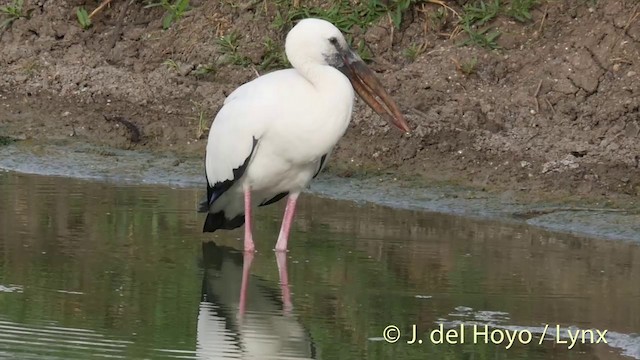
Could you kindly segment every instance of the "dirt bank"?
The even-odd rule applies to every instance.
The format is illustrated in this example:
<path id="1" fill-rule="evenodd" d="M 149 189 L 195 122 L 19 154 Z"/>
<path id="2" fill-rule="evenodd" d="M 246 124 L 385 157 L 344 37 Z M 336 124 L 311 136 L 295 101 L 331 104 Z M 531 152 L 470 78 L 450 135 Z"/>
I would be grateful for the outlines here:
<path id="1" fill-rule="evenodd" d="M 394 29 L 391 17 L 384 16 L 365 28 L 356 25 L 350 30 L 357 44 L 365 40 L 368 47 L 359 49 L 372 56 L 371 64 L 400 105 L 414 131 L 409 135 L 398 134 L 359 101 L 351 127 L 334 154 L 329 170 L 339 175 L 395 173 L 402 178 L 425 182 L 435 181 L 477 186 L 535 198 L 565 196 L 635 200 L 640 191 L 640 10 L 637 0 L 541 2 L 531 10 L 532 21 L 521 23 L 500 15 L 489 23 L 502 34 L 489 49 L 478 46 L 458 46 L 468 36 L 456 26 L 455 15 L 434 4 L 416 6 L 405 13 L 400 28 Z M 272 69 L 280 54 L 271 48 L 281 45 L 285 30 L 273 26 L 278 19 L 278 2 L 255 2 L 191 1 L 192 9 L 167 30 L 162 30 L 162 8 L 146 9 L 138 2 L 116 1 L 92 18 L 93 26 L 83 31 L 76 19 L 76 7 L 97 8 L 98 1 L 49 1 L 25 1 L 30 17 L 16 19 L 0 38 L 0 135 L 45 140 L 73 136 L 99 144 L 127 149 L 170 150 L 182 156 L 203 156 L 207 133 L 199 125 L 201 116 L 207 125 L 228 93 L 242 83 Z M 239 34 L 226 48 L 219 38 Z M 461 14 L 460 2 L 447 3 Z"/>

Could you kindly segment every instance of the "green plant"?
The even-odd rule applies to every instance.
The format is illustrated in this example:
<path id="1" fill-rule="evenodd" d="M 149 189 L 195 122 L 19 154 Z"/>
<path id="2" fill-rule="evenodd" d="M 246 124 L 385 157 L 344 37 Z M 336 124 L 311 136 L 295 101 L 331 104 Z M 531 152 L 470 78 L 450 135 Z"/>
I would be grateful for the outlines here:
<path id="1" fill-rule="evenodd" d="M 460 45 L 475 45 L 489 49 L 498 49 L 499 47 L 496 41 L 501 34 L 499 31 L 488 28 L 477 30 L 471 24 L 466 23 L 461 25 L 463 31 L 467 33 L 468 37 L 467 40 L 463 41 Z"/>
<path id="2" fill-rule="evenodd" d="M 172 24 L 182 18 L 184 14 L 189 8 L 189 0 L 176 0 L 172 3 L 168 0 L 160 0 L 159 2 L 151 3 L 145 6 L 145 8 L 149 8 L 161 6 L 165 9 L 166 13 L 162 21 L 162 25 L 164 30 L 168 29 Z"/>
<path id="3" fill-rule="evenodd" d="M 408 60 L 412 62 L 416 60 L 419 55 L 423 53 L 426 49 L 426 43 L 421 43 L 423 44 L 412 44 L 407 47 L 404 51 L 404 55 Z"/>
<path id="4" fill-rule="evenodd" d="M 172 69 L 176 71 L 180 70 L 179 69 L 179 66 L 176 61 L 175 61 L 172 59 L 168 59 L 163 62 L 163 63 L 168 69 Z"/>
<path id="5" fill-rule="evenodd" d="M 315 17 L 324 19 L 331 22 L 344 32 L 348 32 L 352 27 L 357 26 L 365 28 L 387 13 L 392 9 L 384 4 L 381 0 L 376 0 L 362 1 L 354 3 L 348 0 L 334 0 L 329 7 L 306 6 L 306 5 L 293 6 L 291 0 L 276 0 L 276 13 L 272 23 L 272 27 L 280 31 L 285 31 L 291 28 L 295 22 L 307 17 Z M 411 3 L 417 0 L 409 0 Z M 408 0 L 401 0 L 402 3 Z"/>
<path id="6" fill-rule="evenodd" d="M 249 58 L 239 53 L 238 49 L 239 47 L 238 40 L 239 42 L 239 36 L 236 32 L 232 32 L 228 34 L 221 37 L 218 41 L 221 51 L 227 58 L 222 62 L 230 63 L 236 65 L 243 66 L 247 66 L 252 63 Z"/>
<path id="7" fill-rule="evenodd" d="M 13 0 L 12 3 L 4 6 L 0 6 L 0 13 L 6 15 L 8 18 L 3 21 L 0 25 L 0 30 L 9 27 L 14 21 L 18 19 L 27 16 L 23 12 L 23 6 L 24 0 Z"/>
<path id="8" fill-rule="evenodd" d="M 262 70 L 266 70 L 285 67 L 289 65 L 286 55 L 282 46 L 275 42 L 269 37 L 267 37 L 263 44 L 265 50 L 263 58 L 259 68 Z"/>
<path id="9" fill-rule="evenodd" d="M 370 62 L 373 58 L 373 56 L 369 48 L 364 40 L 360 40 L 356 49 L 356 51 L 362 60 L 366 62 Z"/>
<path id="10" fill-rule="evenodd" d="M 500 35 L 499 31 L 488 28 L 479 28 L 480 26 L 488 24 L 492 20 L 500 13 L 503 5 L 500 0 L 495 0 L 489 3 L 482 0 L 464 6 L 464 10 L 460 17 L 460 28 L 466 33 L 468 37 L 461 45 L 475 45 L 490 49 L 495 49 L 499 47 L 496 41 Z"/>
<path id="11" fill-rule="evenodd" d="M 467 23 L 477 25 L 482 25 L 487 23 L 497 16 L 499 14 L 501 6 L 500 0 L 495 0 L 488 4 L 481 0 L 473 4 L 468 4 L 464 6 L 464 10 L 461 21 L 464 23 Z"/>
<path id="12" fill-rule="evenodd" d="M 461 63 L 454 60 L 457 69 L 462 73 L 467 76 L 472 74 L 476 72 L 477 68 L 478 61 L 477 57 L 474 57 L 470 59 L 462 62 Z"/>
<path id="13" fill-rule="evenodd" d="M 202 139 L 203 137 L 209 129 L 207 125 L 207 120 L 204 108 L 202 104 L 192 101 L 191 101 L 194 106 L 193 110 L 197 113 L 195 119 L 199 122 L 196 131 L 196 139 Z"/>
<path id="14" fill-rule="evenodd" d="M 30 77 L 37 73 L 41 69 L 41 65 L 38 60 L 32 60 L 24 63 L 23 67 L 22 65 L 22 70 L 24 74 L 30 76 Z"/>
<path id="15" fill-rule="evenodd" d="M 215 73 L 217 70 L 215 65 L 213 64 L 205 64 L 197 67 L 195 71 L 193 73 L 196 77 L 201 76 L 203 76 L 211 73 Z"/>
<path id="16" fill-rule="evenodd" d="M 539 0 L 511 0 L 509 8 L 506 14 L 518 21 L 522 22 L 526 22 L 532 19 L 531 11 L 535 6 L 539 4 Z"/>
<path id="17" fill-rule="evenodd" d="M 432 26 L 436 29 L 441 29 L 446 25 L 448 17 L 448 13 L 446 8 L 442 7 L 440 7 L 435 11 L 430 13 L 429 15 L 429 19 Z"/>
<path id="18" fill-rule="evenodd" d="M 401 24 L 404 12 L 416 1 L 414 0 L 399 0 L 392 3 L 396 7 L 391 12 L 391 17 L 395 27 L 399 28 Z"/>
<path id="19" fill-rule="evenodd" d="M 92 25 L 91 19 L 89 17 L 88 13 L 84 7 L 79 7 L 76 12 L 78 21 L 82 28 L 86 30 L 87 29 Z"/>

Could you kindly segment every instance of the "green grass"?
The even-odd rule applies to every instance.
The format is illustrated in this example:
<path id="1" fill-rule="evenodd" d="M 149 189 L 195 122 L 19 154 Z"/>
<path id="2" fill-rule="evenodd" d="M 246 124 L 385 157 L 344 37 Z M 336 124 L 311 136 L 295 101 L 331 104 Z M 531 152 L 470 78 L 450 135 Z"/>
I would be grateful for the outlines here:
<path id="1" fill-rule="evenodd" d="M 491 49 L 499 49 L 498 39 L 501 33 L 492 24 L 496 18 L 505 17 L 521 22 L 532 21 L 532 10 L 540 4 L 543 0 L 477 0 L 454 10 L 451 2 L 436 0 L 333 0 L 317 5 L 310 5 L 302 0 L 294 6 L 294 0 L 273 0 L 270 10 L 266 6 L 256 16 L 270 23 L 270 32 L 262 38 L 263 54 L 260 60 L 251 59 L 242 50 L 241 44 L 243 40 L 238 32 L 233 31 L 219 38 L 217 42 L 222 56 L 220 62 L 199 66 L 194 73 L 197 76 L 215 73 L 220 65 L 230 65 L 246 67 L 252 66 L 254 61 L 260 71 L 267 71 L 290 66 L 284 51 L 284 39 L 287 33 L 299 20 L 310 17 L 322 18 L 336 25 L 344 34 L 349 44 L 356 50 L 363 60 L 368 62 L 373 59 L 373 55 L 365 41 L 352 35 L 352 29 L 358 28 L 360 34 L 365 33 L 373 24 L 400 29 L 410 12 L 414 12 L 415 16 L 426 13 L 424 20 L 437 31 L 445 31 L 454 27 L 453 36 L 460 29 L 466 36 L 458 45 L 465 46 L 475 46 Z M 145 0 L 145 8 L 161 7 L 167 10 L 163 18 L 163 28 L 167 29 L 189 10 L 189 0 Z M 425 50 L 419 41 L 406 47 L 402 53 L 407 60 L 413 61 Z M 90 21 L 85 25 L 81 19 L 87 17 L 79 13 L 78 18 L 84 29 L 90 26 Z M 240 7 L 240 1 L 227 1 L 227 6 Z M 21 8 L 22 1 L 14 0 L 15 7 Z M 261 1 L 255 0 L 258 8 L 262 9 Z M 11 13 L 22 13 L 12 8 Z"/>
<path id="2" fill-rule="evenodd" d="M 88 29 L 92 24 L 91 20 L 89 17 L 88 13 L 84 7 L 79 7 L 81 8 L 78 8 L 76 13 L 78 21 L 81 26 L 84 30 Z"/>
<path id="3" fill-rule="evenodd" d="M 180 68 L 176 61 L 172 59 L 168 59 L 163 62 L 163 63 L 168 69 L 172 69 L 177 72 L 179 69 Z"/>
<path id="4" fill-rule="evenodd" d="M 488 1 L 481 0 L 465 5 L 459 19 L 459 25 L 467 35 L 467 39 L 459 45 L 470 45 L 483 47 L 489 49 L 495 49 L 499 48 L 497 42 L 500 32 L 489 27 L 488 24 L 501 15 L 503 15 L 522 23 L 527 22 L 532 20 L 531 12 L 536 6 L 540 4 L 540 0 L 496 0 Z"/>
<path id="5" fill-rule="evenodd" d="M 251 64 L 251 60 L 246 56 L 242 54 L 238 51 L 239 45 L 239 40 L 240 36 L 236 32 L 232 32 L 219 38 L 217 42 L 223 55 L 226 57 L 223 63 L 229 63 L 234 65 L 243 66 L 247 66 Z"/>
<path id="6" fill-rule="evenodd" d="M 459 44 L 463 46 L 468 45 L 473 45 L 478 46 L 489 49 L 498 49 L 497 39 L 501 34 L 500 32 L 491 28 L 486 28 L 478 30 L 468 23 L 461 24 L 463 30 L 468 36 L 468 38 Z"/>
<path id="7" fill-rule="evenodd" d="M 14 0 L 9 4 L 4 6 L 0 6 L 0 14 L 5 15 L 7 18 L 0 23 L 0 29 L 4 29 L 9 27 L 16 20 L 24 17 L 28 17 L 28 14 L 25 14 L 23 6 L 25 2 L 22 0 Z"/>
<path id="8" fill-rule="evenodd" d="M 426 49 L 426 45 L 427 44 L 424 43 L 420 44 L 412 44 L 407 47 L 404 51 L 404 55 L 410 62 L 414 62 L 420 54 L 421 55 Z"/>
<path id="9" fill-rule="evenodd" d="M 376 0 L 363 1 L 353 5 L 349 0 L 336 0 L 332 2 L 331 6 L 327 8 L 315 7 L 310 7 L 303 4 L 297 7 L 293 7 L 291 0 L 276 0 L 277 11 L 272 26 L 279 31 L 287 31 L 293 26 L 296 21 L 309 17 L 315 17 L 324 19 L 331 22 L 344 32 L 348 32 L 356 25 L 363 28 L 367 27 L 382 16 L 388 13 L 391 9 L 381 1 Z"/>
<path id="10" fill-rule="evenodd" d="M 429 20 L 433 28 L 438 30 L 443 28 L 447 23 L 448 17 L 448 12 L 446 8 L 441 7 L 436 10 L 430 13 L 429 14 Z"/>
<path id="11" fill-rule="evenodd" d="M 165 30 L 171 27 L 171 25 L 183 17 L 185 12 L 189 10 L 189 0 L 177 0 L 173 1 L 173 3 L 168 0 L 162 0 L 153 3 L 149 3 L 144 8 L 151 8 L 160 6 L 165 9 L 166 12 L 163 18 L 162 23 L 163 29 Z"/>
<path id="12" fill-rule="evenodd" d="M 196 139 L 203 139 L 209 130 L 207 123 L 208 119 L 206 115 L 205 108 L 202 104 L 197 102 L 191 101 L 193 105 L 193 109 L 196 114 L 195 119 L 198 123 L 196 131 Z"/>
<path id="13" fill-rule="evenodd" d="M 260 65 L 260 70 L 268 70 L 286 67 L 290 65 L 289 61 L 286 57 L 285 52 L 283 47 L 280 43 L 273 40 L 269 37 L 266 37 L 263 44 L 265 51 L 262 61 Z"/>
<path id="14" fill-rule="evenodd" d="M 492 20 L 499 14 L 502 5 L 500 0 L 494 0 L 493 2 L 487 3 L 480 1 L 476 3 L 472 4 L 467 4 L 464 6 L 464 10 L 461 21 L 464 23 L 479 25 L 485 24 Z"/>
<path id="15" fill-rule="evenodd" d="M 478 62 L 477 56 L 472 58 L 461 62 L 456 62 L 456 66 L 460 72 L 467 76 L 474 74 L 477 70 L 477 66 Z"/>
<path id="16" fill-rule="evenodd" d="M 213 64 L 202 64 L 197 67 L 193 74 L 197 77 L 200 77 L 209 74 L 215 74 L 217 71 L 217 67 Z"/>
<path id="17" fill-rule="evenodd" d="M 540 4 L 538 0 L 511 0 L 510 5 L 506 13 L 512 18 L 518 21 L 522 22 L 526 22 L 532 20 L 531 10 L 536 6 Z"/>

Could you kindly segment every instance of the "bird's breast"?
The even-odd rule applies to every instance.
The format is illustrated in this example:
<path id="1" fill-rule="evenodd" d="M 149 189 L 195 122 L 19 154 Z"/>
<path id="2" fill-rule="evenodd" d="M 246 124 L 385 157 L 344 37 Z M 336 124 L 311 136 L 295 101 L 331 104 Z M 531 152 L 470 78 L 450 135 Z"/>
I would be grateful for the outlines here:
<path id="1" fill-rule="evenodd" d="M 274 149 L 280 152 L 283 157 L 295 162 L 307 162 L 314 161 L 331 150 L 346 132 L 351 118 L 353 105 L 353 97 L 343 97 L 336 100 L 318 98 L 299 103 L 299 105 L 307 104 L 299 107 L 289 115 L 278 119 L 277 124 L 265 133 L 265 138 L 269 138 L 269 142 L 273 142 Z"/>

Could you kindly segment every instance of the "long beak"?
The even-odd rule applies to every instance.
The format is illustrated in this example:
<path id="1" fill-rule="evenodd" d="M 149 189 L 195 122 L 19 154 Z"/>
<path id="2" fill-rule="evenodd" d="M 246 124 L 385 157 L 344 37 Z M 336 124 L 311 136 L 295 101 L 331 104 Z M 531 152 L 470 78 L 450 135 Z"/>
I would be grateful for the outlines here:
<path id="1" fill-rule="evenodd" d="M 404 132 L 409 132 L 410 128 L 402 115 L 398 106 L 388 93 L 370 68 L 362 61 L 358 55 L 348 48 L 343 54 L 342 58 L 344 62 L 344 66 L 339 67 L 339 70 L 343 72 L 349 79 L 358 95 L 375 111 L 386 120 Z"/>

